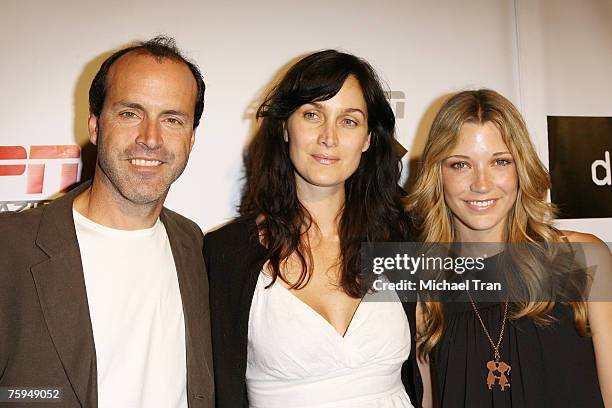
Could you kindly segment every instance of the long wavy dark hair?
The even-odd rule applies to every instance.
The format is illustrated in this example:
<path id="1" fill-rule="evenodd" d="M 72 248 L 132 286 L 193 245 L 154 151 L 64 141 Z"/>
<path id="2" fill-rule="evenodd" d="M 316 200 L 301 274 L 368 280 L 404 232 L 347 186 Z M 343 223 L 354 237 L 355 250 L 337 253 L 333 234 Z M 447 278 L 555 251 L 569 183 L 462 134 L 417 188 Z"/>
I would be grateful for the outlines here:
<path id="1" fill-rule="evenodd" d="M 266 259 L 271 267 L 272 283 L 279 277 L 294 289 L 302 288 L 308 283 L 313 260 L 307 237 L 309 229 L 317 226 L 308 211 L 300 202 L 297 195 L 294 167 L 290 159 L 288 146 L 283 137 L 286 122 L 293 112 L 304 104 L 327 100 L 337 94 L 348 77 L 352 75 L 359 82 L 367 105 L 368 127 L 371 136 L 370 147 L 363 153 L 358 167 L 345 183 L 345 204 L 339 219 L 340 258 L 337 264 L 341 270 L 339 284 L 350 297 L 361 297 L 366 292 L 361 277 L 361 242 L 404 240 L 408 232 L 408 224 L 402 205 L 403 190 L 398 186 L 401 164 L 395 150 L 395 119 L 376 72 L 367 62 L 353 55 L 333 50 L 324 50 L 306 56 L 290 68 L 281 80 L 271 91 L 257 110 L 257 118 L 261 119 L 259 129 L 246 153 L 246 181 L 239 210 L 243 217 L 255 217 L 259 220 L 258 233 L 267 250 Z M 281 271 L 281 266 L 292 254 L 296 254 L 303 268 L 298 280 L 292 283 L 287 281 Z"/>

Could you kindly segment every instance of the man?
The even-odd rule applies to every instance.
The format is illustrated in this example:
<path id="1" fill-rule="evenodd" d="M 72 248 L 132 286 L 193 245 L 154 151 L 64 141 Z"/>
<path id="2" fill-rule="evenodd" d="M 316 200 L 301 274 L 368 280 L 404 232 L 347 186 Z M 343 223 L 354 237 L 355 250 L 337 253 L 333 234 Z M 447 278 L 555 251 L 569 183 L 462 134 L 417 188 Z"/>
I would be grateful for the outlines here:
<path id="1" fill-rule="evenodd" d="M 183 57 L 171 38 L 157 37 L 151 40 L 116 52 L 103 63 L 90 88 L 89 137 L 98 148 L 95 174 L 92 182 L 74 190 L 47 206 L 17 214 L 1 214 L 0 221 L 0 397 L 6 398 L 1 387 L 46 389 L 61 388 L 62 400 L 48 406 L 75 407 L 212 407 L 214 402 L 207 278 L 201 252 L 202 233 L 196 224 L 162 206 L 170 186 L 185 168 L 202 111 L 205 86 L 198 68 Z"/>

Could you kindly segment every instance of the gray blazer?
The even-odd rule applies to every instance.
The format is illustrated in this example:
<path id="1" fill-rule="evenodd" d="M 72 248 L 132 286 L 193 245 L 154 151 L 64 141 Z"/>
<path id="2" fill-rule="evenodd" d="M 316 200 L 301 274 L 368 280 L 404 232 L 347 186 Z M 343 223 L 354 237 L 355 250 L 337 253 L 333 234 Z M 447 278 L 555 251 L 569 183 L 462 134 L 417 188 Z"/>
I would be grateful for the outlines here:
<path id="1" fill-rule="evenodd" d="M 35 403 L 41 407 L 97 407 L 97 380 L 96 355 L 80 254 L 72 213 L 73 199 L 86 188 L 86 184 L 45 206 L 19 213 L 0 213 L 0 387 L 63 387 L 63 399 L 62 403 Z M 185 323 L 187 366 L 187 391 L 189 408 L 209 408 L 214 406 L 214 393 L 207 275 L 202 255 L 202 232 L 195 223 L 165 208 L 160 217 L 167 231 L 176 267 Z"/>

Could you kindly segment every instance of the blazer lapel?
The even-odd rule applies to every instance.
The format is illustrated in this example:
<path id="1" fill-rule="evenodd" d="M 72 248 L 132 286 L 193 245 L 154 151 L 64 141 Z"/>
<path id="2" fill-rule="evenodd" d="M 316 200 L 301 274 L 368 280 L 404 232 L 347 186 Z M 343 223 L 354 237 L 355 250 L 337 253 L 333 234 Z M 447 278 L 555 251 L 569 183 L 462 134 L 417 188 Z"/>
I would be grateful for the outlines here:
<path id="1" fill-rule="evenodd" d="M 202 253 L 202 248 L 196 245 L 197 241 L 188 235 L 167 210 L 163 209 L 160 217 L 166 229 L 174 259 L 182 302 L 185 325 L 187 368 L 188 395 L 197 399 L 207 399 L 212 398 L 214 387 L 213 380 L 211 342 L 209 315 L 208 283 Z"/>
<path id="2" fill-rule="evenodd" d="M 80 254 L 72 214 L 72 204 L 74 197 L 89 185 L 84 185 L 60 199 L 48 205 L 43 212 L 36 242 L 37 245 L 49 258 L 30 268 L 39 298 L 43 315 L 51 337 L 68 378 L 79 400 L 84 407 L 97 407 L 97 374 L 95 348 Z"/>

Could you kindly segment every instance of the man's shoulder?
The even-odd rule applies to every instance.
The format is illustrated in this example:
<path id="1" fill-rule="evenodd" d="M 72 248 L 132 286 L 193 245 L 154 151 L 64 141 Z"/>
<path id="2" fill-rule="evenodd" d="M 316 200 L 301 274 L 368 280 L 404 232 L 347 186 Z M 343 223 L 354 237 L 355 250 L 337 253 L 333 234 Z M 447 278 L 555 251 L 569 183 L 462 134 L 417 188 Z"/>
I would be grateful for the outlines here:
<path id="1" fill-rule="evenodd" d="M 165 216 L 169 218 L 182 225 L 188 226 L 192 228 L 197 228 L 199 229 L 198 225 L 195 222 L 188 218 L 172 210 L 165 207 L 163 209 Z"/>
<path id="2" fill-rule="evenodd" d="M 201 230 L 197 223 L 186 217 L 176 212 L 164 207 L 162 211 L 163 217 L 170 222 L 183 233 L 191 237 L 196 239 L 201 240 L 203 235 Z M 166 229 L 168 229 L 167 221 L 166 224 Z"/>
<path id="3" fill-rule="evenodd" d="M 30 239 L 35 239 L 41 227 L 45 228 L 53 224 L 61 229 L 73 222 L 72 215 L 72 205 L 74 198 L 89 186 L 89 182 L 85 182 L 62 196 L 44 205 L 18 212 L 4 212 L 0 213 L 0 238 L 1 242 L 19 241 L 16 243 L 21 246 Z"/>
<path id="4" fill-rule="evenodd" d="M 0 241 L 7 244 L 14 242 L 22 242 L 33 239 L 36 235 L 40 225 L 41 217 L 43 213 L 43 206 L 19 212 L 4 212 L 0 213 L 0 231 L 3 231 L 0 235 Z"/>

